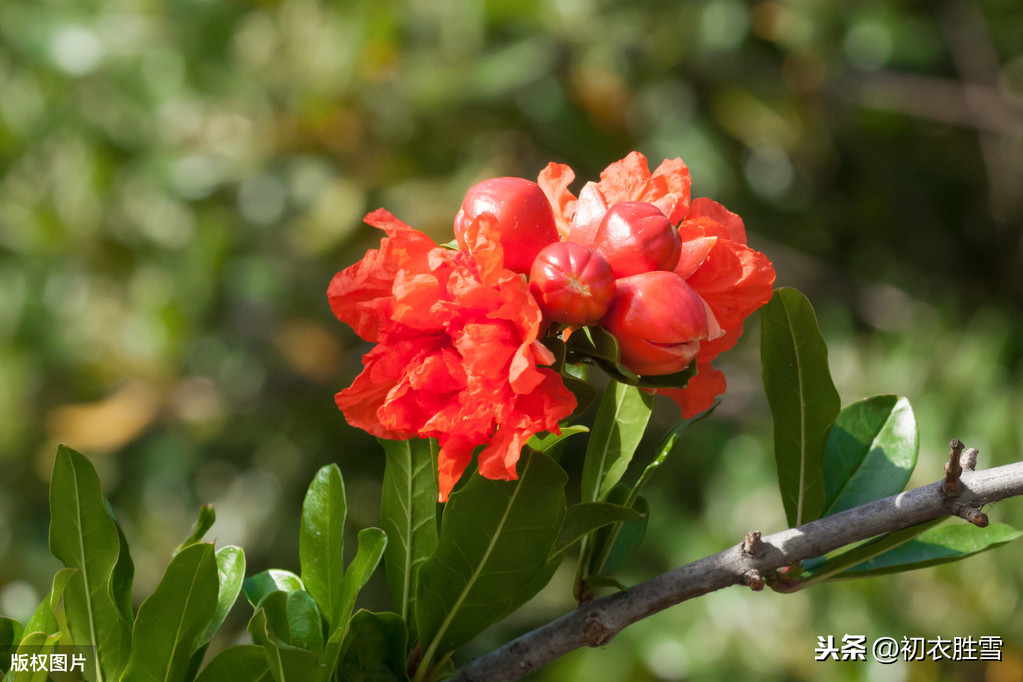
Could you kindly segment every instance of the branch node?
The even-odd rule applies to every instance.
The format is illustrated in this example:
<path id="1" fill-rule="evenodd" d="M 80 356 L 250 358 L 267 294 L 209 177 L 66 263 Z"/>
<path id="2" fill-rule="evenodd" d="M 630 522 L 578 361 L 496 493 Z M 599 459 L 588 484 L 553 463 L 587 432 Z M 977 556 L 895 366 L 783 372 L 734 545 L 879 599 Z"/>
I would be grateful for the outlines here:
<path id="1" fill-rule="evenodd" d="M 601 619 L 601 613 L 596 611 L 588 614 L 583 629 L 583 640 L 586 645 L 590 647 L 597 647 L 606 645 L 616 635 L 615 631 L 606 626 Z"/>
<path id="2" fill-rule="evenodd" d="M 761 553 L 763 548 L 760 530 L 751 530 L 746 535 L 741 547 L 741 551 L 744 557 L 749 558 L 755 558 Z"/>
<path id="3" fill-rule="evenodd" d="M 765 586 L 765 582 L 761 573 L 755 569 L 748 569 L 743 575 L 743 581 L 751 590 L 759 592 L 763 590 Z"/>
<path id="4" fill-rule="evenodd" d="M 979 508 L 961 504 L 957 504 L 952 507 L 952 513 L 974 525 L 981 528 L 988 526 L 989 522 L 989 518 L 985 513 L 981 512 Z"/>
<path id="5" fill-rule="evenodd" d="M 979 452 L 976 448 L 971 447 L 965 450 L 961 458 L 961 464 L 963 471 L 974 471 L 977 463 Z"/>
<path id="6" fill-rule="evenodd" d="M 958 439 L 953 439 L 950 443 L 950 452 L 949 461 L 945 466 L 945 471 L 946 475 L 943 485 L 943 491 L 947 497 L 956 497 L 961 493 L 962 487 L 959 480 L 963 470 L 960 461 L 964 446 L 962 442 Z"/>

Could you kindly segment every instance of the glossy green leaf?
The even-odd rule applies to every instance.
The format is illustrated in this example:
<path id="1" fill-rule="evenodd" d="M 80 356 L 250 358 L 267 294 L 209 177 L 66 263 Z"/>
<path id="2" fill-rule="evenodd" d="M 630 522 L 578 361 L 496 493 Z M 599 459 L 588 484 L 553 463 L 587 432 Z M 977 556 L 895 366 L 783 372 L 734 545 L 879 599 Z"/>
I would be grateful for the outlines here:
<path id="1" fill-rule="evenodd" d="M 118 530 L 107 510 L 95 470 L 84 456 L 64 446 L 59 446 L 50 485 L 50 504 L 51 520 L 49 538 L 51 553 L 67 567 L 77 569 L 64 590 L 64 602 L 72 640 L 79 645 L 95 645 L 97 654 L 89 663 L 94 667 L 90 672 L 96 681 L 116 680 L 126 664 L 131 648 L 131 624 L 124 618 L 112 593 L 111 582 L 121 549 Z"/>
<path id="2" fill-rule="evenodd" d="M 219 586 L 216 609 L 210 621 L 198 640 L 200 647 L 210 642 L 223 623 L 238 597 L 244 577 L 246 562 L 243 550 L 235 546 L 227 546 L 222 548 L 215 553 Z"/>
<path id="3" fill-rule="evenodd" d="M 581 502 L 602 501 L 623 475 L 641 440 L 652 410 L 652 396 L 636 388 L 615 382 L 609 382 L 600 405 L 589 440 L 583 468 Z"/>
<path id="4" fill-rule="evenodd" d="M 408 637 L 403 619 L 397 613 L 375 613 L 360 609 L 351 619 L 349 633 L 345 639 L 340 662 L 340 677 L 347 682 L 404 682 L 408 680 L 406 673 L 406 650 Z"/>
<path id="5" fill-rule="evenodd" d="M 215 522 L 215 510 L 213 504 L 208 504 L 200 507 L 197 519 L 188 538 L 187 538 L 173 551 L 176 554 L 189 545 L 200 543 Z"/>
<path id="6" fill-rule="evenodd" d="M 476 472 L 462 489 L 452 494 L 445 508 L 438 550 L 420 567 L 416 616 L 426 664 L 432 664 L 434 655 L 447 652 L 468 641 L 527 597 L 519 590 L 547 568 L 547 559 L 555 541 L 565 513 L 565 472 L 546 455 L 525 450 L 519 462 L 519 478 L 513 482 L 484 479 Z"/>
<path id="7" fill-rule="evenodd" d="M 156 589 L 141 605 L 134 624 L 132 654 L 124 674 L 125 679 L 141 682 L 148 680 L 166 682 L 185 680 L 191 655 L 199 646 L 198 640 L 216 610 L 218 593 L 217 566 L 213 544 L 192 544 L 175 555 Z"/>
<path id="8" fill-rule="evenodd" d="M 320 611 L 332 626 L 338 621 L 337 611 L 340 607 L 343 571 L 343 536 L 347 509 L 343 479 L 336 463 L 320 468 L 309 487 L 303 503 L 300 531 L 300 560 L 302 580 L 309 594 L 315 599 Z"/>
<path id="9" fill-rule="evenodd" d="M 264 655 L 272 677 L 275 682 L 325 682 L 328 678 L 328 670 L 321 665 L 317 655 L 303 648 L 293 647 L 277 642 L 271 641 L 263 646 Z"/>
<path id="10" fill-rule="evenodd" d="M 269 682 L 274 679 L 269 670 L 266 658 L 262 647 L 254 645 L 236 645 L 223 650 L 206 666 L 196 679 L 196 682 Z"/>
<path id="11" fill-rule="evenodd" d="M 606 502 L 578 503 L 568 508 L 557 540 L 551 552 L 552 557 L 565 551 L 573 544 L 590 532 L 613 523 L 640 518 L 640 513 L 627 507 Z"/>
<path id="12" fill-rule="evenodd" d="M 28 632 L 24 636 L 14 653 L 30 660 L 33 655 L 48 656 L 54 649 L 62 637 L 64 633 L 48 634 L 41 632 Z M 34 670 L 30 667 L 28 671 L 9 671 L 4 678 L 4 682 L 47 682 L 48 676 L 46 669 Z"/>
<path id="13" fill-rule="evenodd" d="M 825 493 L 824 516 L 832 514 L 901 492 L 907 483 L 916 463 L 919 436 L 912 409 L 907 399 L 892 395 L 882 395 L 862 400 L 848 406 L 842 410 L 829 434 L 825 448 L 823 470 Z"/>
<path id="14" fill-rule="evenodd" d="M 382 530 L 375 528 L 361 530 L 358 536 L 358 552 L 348 567 L 343 580 L 341 598 L 334 621 L 331 625 L 332 630 L 323 659 L 331 670 L 335 667 L 341 652 L 341 646 L 358 593 L 366 584 L 383 557 L 387 543 L 387 537 Z"/>
<path id="15" fill-rule="evenodd" d="M 260 603 L 259 609 L 264 615 L 264 627 L 267 635 L 286 645 L 303 649 L 315 653 L 318 659 L 324 648 L 322 617 L 314 599 L 305 591 L 296 590 L 289 592 L 278 591 L 268 594 Z"/>
<path id="16" fill-rule="evenodd" d="M 402 441 L 379 439 L 385 451 L 386 460 L 381 497 L 381 525 L 388 538 L 384 559 L 388 584 L 396 608 L 403 619 L 410 620 L 415 611 L 414 603 L 415 599 L 414 578 L 419 565 L 434 553 L 438 542 L 437 511 L 438 507 L 437 446 L 434 440 L 413 439 Z M 410 622 L 410 629 L 414 629 L 414 624 Z"/>
<path id="17" fill-rule="evenodd" d="M 827 348 L 820 334 L 814 311 L 805 297 L 794 289 L 783 288 L 777 290 L 771 300 L 762 310 L 761 354 L 764 387 L 774 422 L 774 447 L 781 493 L 789 525 L 794 527 L 819 518 L 824 508 L 825 497 L 822 466 L 824 448 L 830 430 L 840 410 L 840 399 L 829 373 Z"/>
<path id="18" fill-rule="evenodd" d="M 298 590 L 306 590 L 302 581 L 296 574 L 282 569 L 270 569 L 244 579 L 242 589 L 251 605 L 255 608 L 266 595 L 275 591 L 282 591 L 286 592 Z"/>
<path id="19" fill-rule="evenodd" d="M 952 523 L 933 528 L 922 533 L 913 539 L 842 574 L 841 577 L 866 577 L 906 571 L 959 560 L 978 553 L 995 548 L 1019 538 L 1023 533 L 1005 524 L 993 523 L 983 529 L 964 523 Z"/>
<path id="20" fill-rule="evenodd" d="M 112 572 L 110 582 L 110 591 L 116 605 L 125 623 L 132 623 L 134 619 L 132 607 L 132 589 L 134 574 L 134 565 L 131 557 L 127 539 L 109 504 L 104 500 L 107 511 L 114 524 L 117 533 L 119 549 L 117 561 Z"/>
<path id="21" fill-rule="evenodd" d="M 59 632 L 60 628 L 55 613 L 66 586 L 75 573 L 77 569 L 65 568 L 58 571 L 53 578 L 51 590 L 47 596 L 42 601 L 32 616 L 25 625 L 24 632 L 42 632 L 48 635 Z M 0 638 L 0 646 L 2 646 L 2 638 Z"/>
<path id="22" fill-rule="evenodd" d="M 560 428 L 561 434 L 545 433 L 542 435 L 537 434 L 531 437 L 527 442 L 527 446 L 539 452 L 548 452 L 555 446 L 571 436 L 582 433 L 589 433 L 589 428 L 583 425 L 573 425 Z"/>

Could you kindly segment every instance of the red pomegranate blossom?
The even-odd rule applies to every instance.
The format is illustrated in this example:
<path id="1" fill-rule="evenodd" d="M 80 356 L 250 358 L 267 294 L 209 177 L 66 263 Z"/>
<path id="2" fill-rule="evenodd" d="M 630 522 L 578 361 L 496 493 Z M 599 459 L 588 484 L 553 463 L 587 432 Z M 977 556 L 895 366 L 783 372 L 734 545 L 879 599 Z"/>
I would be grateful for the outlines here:
<path id="1" fill-rule="evenodd" d="M 475 447 L 485 445 L 478 457 L 480 475 L 491 479 L 516 479 L 516 465 L 522 448 L 532 435 L 544 431 L 559 433 L 557 421 L 570 415 L 577 403 L 557 372 L 539 365 L 551 365 L 554 356 L 538 341 L 543 317 L 524 277 L 505 267 L 497 217 L 486 211 L 465 223 L 459 239 L 465 251 L 444 249 L 382 208 L 366 216 L 366 222 L 387 232 L 378 249 L 369 251 L 359 262 L 335 275 L 327 291 L 332 311 L 364 340 L 377 344 L 363 357 L 364 369 L 351 386 L 336 394 L 336 401 L 349 423 L 383 439 L 437 438 L 440 444 L 439 467 L 440 498 L 443 502 L 471 459 Z"/>
<path id="2" fill-rule="evenodd" d="M 697 371 L 684 389 L 657 389 L 675 401 L 687 419 L 708 408 L 726 388 L 724 375 L 710 364 L 721 353 L 733 347 L 741 334 L 743 320 L 771 298 L 775 273 L 768 258 L 747 245 L 743 220 L 709 198 L 690 199 L 690 172 L 681 159 L 667 160 L 651 173 L 644 155 L 634 152 L 603 170 L 599 182 L 587 182 L 576 197 L 567 189 L 575 174 L 567 165 L 551 163 L 539 175 L 538 182 L 551 203 L 561 237 L 604 251 L 614 250 L 614 257 L 628 263 L 629 277 L 619 278 L 614 302 L 601 322 L 619 341 L 623 364 L 639 374 L 667 374 L 684 370 L 695 358 Z M 634 230 L 637 243 L 643 241 L 647 228 L 628 228 L 640 207 L 613 208 L 625 202 L 641 202 L 655 206 L 677 232 L 681 245 L 677 263 L 666 261 L 647 263 L 629 254 Z M 654 210 L 644 207 L 643 212 L 657 218 Z M 650 267 L 646 273 L 636 273 L 637 268 Z"/>

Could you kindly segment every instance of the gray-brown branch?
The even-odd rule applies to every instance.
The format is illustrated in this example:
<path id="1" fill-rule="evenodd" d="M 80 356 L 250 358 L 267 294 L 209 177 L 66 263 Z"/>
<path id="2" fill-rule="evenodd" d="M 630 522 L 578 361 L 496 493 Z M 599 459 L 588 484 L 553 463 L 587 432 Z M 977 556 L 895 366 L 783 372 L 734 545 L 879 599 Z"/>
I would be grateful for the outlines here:
<path id="1" fill-rule="evenodd" d="M 963 511 L 1023 494 L 1023 462 L 986 470 L 961 472 L 961 492 L 953 498 L 946 495 L 941 481 L 870 503 L 791 529 L 760 538 L 758 543 L 748 536 L 747 540 L 715 555 L 701 559 L 638 584 L 624 591 L 583 604 L 576 610 L 517 639 L 463 667 L 455 679 L 494 682 L 517 679 L 578 648 L 603 645 L 625 627 L 673 605 L 733 585 L 758 586 L 757 577 L 773 575 L 776 570 L 803 560 L 823 555 L 846 545 L 947 515 L 963 516 Z"/>

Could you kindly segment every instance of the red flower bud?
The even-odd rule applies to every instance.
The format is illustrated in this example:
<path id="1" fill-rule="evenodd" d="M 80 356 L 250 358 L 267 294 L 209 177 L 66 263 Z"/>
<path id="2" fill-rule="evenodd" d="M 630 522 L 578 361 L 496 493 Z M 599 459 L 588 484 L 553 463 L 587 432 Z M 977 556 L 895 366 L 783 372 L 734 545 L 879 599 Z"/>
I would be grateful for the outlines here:
<path id="1" fill-rule="evenodd" d="M 530 271 L 530 290 L 545 315 L 557 322 L 572 325 L 594 325 L 604 316 L 612 302 L 615 290 L 615 279 L 610 265 L 602 256 L 586 246 L 572 242 L 555 242 L 544 247 L 537 256 Z"/>
<path id="2" fill-rule="evenodd" d="M 477 217 L 487 212 L 496 218 L 502 247 L 504 251 L 504 266 L 518 273 L 528 273 L 537 253 L 545 246 L 559 239 L 552 208 L 543 190 L 535 183 L 522 178 L 502 177 L 487 180 L 477 184 L 468 191 L 454 220 L 454 233 L 461 249 L 467 251 L 464 235 L 467 229 Z"/>
<path id="3" fill-rule="evenodd" d="M 672 270 L 678 262 L 681 248 L 681 240 L 677 230 L 672 226 L 660 209 L 650 203 L 629 201 L 617 203 L 608 210 L 597 229 L 592 247 L 609 261 L 617 279 L 654 270 Z"/>
<path id="4" fill-rule="evenodd" d="M 618 341 L 622 364 L 639 375 L 663 375 L 681 371 L 687 367 L 699 351 L 700 341 L 720 336 L 721 330 L 705 302 L 683 279 L 672 271 L 651 271 L 618 279 L 613 303 L 601 323 Z"/>

